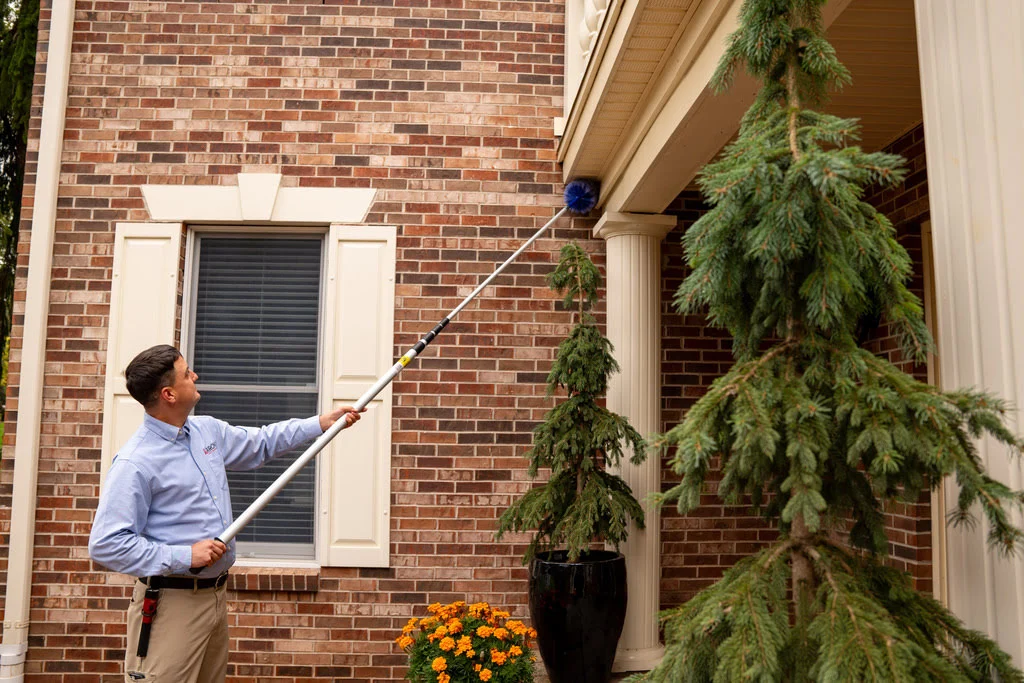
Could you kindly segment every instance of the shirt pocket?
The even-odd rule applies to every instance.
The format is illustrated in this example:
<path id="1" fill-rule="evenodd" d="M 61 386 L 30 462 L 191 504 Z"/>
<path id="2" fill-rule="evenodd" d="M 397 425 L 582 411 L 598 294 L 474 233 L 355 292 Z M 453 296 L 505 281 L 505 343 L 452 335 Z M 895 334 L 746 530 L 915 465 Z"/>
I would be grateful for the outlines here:
<path id="1" fill-rule="evenodd" d="M 215 491 L 223 491 L 227 489 L 227 481 L 226 472 L 223 460 L 219 457 L 213 456 L 208 458 L 208 463 L 212 478 L 211 485 L 211 489 Z"/>

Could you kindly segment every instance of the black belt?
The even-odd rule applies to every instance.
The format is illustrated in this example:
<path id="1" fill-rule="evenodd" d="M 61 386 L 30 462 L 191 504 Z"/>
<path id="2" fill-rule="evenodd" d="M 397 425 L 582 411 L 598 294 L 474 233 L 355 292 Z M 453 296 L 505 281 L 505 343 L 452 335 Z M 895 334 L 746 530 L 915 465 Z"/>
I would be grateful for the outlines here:
<path id="1" fill-rule="evenodd" d="M 226 583 L 228 576 L 228 572 L 225 572 L 217 577 L 203 578 L 193 578 L 166 576 L 140 577 L 139 581 L 152 588 L 157 589 L 187 589 L 194 590 L 210 588 L 218 588 Z"/>

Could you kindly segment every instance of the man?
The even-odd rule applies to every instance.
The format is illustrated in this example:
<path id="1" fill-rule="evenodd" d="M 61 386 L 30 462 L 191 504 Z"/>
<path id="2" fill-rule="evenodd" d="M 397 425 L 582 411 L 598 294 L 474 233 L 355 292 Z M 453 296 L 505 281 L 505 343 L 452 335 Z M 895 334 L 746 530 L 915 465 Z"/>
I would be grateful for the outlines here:
<path id="1" fill-rule="evenodd" d="M 225 545 L 214 538 L 233 521 L 226 470 L 249 470 L 316 437 L 343 416 L 349 426 L 361 418 L 349 405 L 319 416 L 289 420 L 259 428 L 235 427 L 208 416 L 189 416 L 201 396 L 194 385 L 198 378 L 176 348 L 161 344 L 137 354 L 125 371 L 128 392 L 145 407 L 144 422 L 115 457 L 109 469 L 90 537 L 89 552 L 93 560 L 109 568 L 138 578 L 128 611 L 128 644 L 125 661 L 125 681 L 213 682 L 225 679 L 228 650 L 226 576 L 235 559 L 234 540 Z"/>

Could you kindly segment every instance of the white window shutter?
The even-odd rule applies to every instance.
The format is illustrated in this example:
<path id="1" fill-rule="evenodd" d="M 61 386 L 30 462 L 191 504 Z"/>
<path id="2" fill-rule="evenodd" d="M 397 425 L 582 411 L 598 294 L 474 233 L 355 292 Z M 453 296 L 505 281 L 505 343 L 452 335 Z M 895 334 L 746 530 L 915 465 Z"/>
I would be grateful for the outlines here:
<path id="1" fill-rule="evenodd" d="M 142 422 L 143 408 L 126 391 L 124 368 L 138 352 L 157 344 L 174 342 L 177 294 L 180 264 L 181 223 L 120 223 L 116 224 L 106 362 L 101 463 L 101 480 L 114 456 Z"/>
<path id="2" fill-rule="evenodd" d="M 327 248 L 327 278 L 325 302 L 322 393 L 325 409 L 355 403 L 393 364 L 393 337 L 396 248 L 396 228 L 388 226 L 331 225 Z M 387 567 L 389 563 L 391 419 L 392 390 L 389 385 L 370 403 L 360 422 L 339 434 L 319 455 L 320 489 L 319 560 L 325 566 Z"/>

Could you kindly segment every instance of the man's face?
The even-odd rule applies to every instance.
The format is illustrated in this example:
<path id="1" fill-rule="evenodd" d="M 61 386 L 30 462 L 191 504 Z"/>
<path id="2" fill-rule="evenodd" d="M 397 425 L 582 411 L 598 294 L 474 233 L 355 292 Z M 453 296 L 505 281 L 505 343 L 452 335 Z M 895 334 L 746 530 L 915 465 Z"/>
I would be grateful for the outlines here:
<path id="1" fill-rule="evenodd" d="M 184 357 L 180 357 L 175 361 L 174 368 L 174 382 L 171 387 L 178 401 L 183 407 L 187 406 L 189 410 L 197 404 L 200 398 L 200 394 L 196 388 L 195 383 L 199 376 L 192 371 Z"/>

